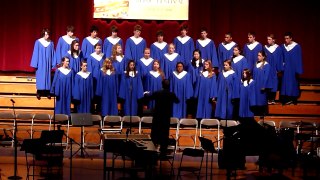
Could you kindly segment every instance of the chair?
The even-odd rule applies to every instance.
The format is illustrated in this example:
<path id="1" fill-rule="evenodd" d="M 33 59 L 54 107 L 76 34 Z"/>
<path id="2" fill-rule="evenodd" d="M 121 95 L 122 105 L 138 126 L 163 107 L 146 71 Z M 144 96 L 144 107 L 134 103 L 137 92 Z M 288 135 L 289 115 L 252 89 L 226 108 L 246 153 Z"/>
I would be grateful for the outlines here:
<path id="1" fill-rule="evenodd" d="M 176 150 L 176 140 L 172 138 L 169 138 L 168 147 L 167 152 L 165 156 L 160 157 L 160 174 L 162 171 L 162 162 L 166 161 L 167 162 L 169 163 L 171 168 L 170 169 L 170 176 L 174 175 L 174 165 Z"/>
<path id="2" fill-rule="evenodd" d="M 170 132 L 169 136 L 175 139 L 176 141 L 178 137 L 179 128 L 178 130 L 179 126 L 179 119 L 175 117 L 171 117 L 170 120 Z M 174 131 L 174 133 L 171 132 Z"/>
<path id="3" fill-rule="evenodd" d="M 187 119 L 184 118 L 180 119 L 178 127 L 177 142 L 178 140 L 178 147 L 181 147 L 179 141 L 181 137 L 191 137 L 192 141 L 193 141 L 193 145 L 191 147 L 195 148 L 196 144 L 198 128 L 198 121 L 195 119 Z"/>
<path id="4" fill-rule="evenodd" d="M 102 137 L 104 134 L 121 134 L 122 132 L 123 124 L 121 116 L 105 116 L 103 119 L 101 128 L 100 132 Z M 104 140 L 103 142 L 103 137 L 101 139 L 101 145 L 100 149 L 101 151 L 103 146 Z"/>
<path id="5" fill-rule="evenodd" d="M 65 146 L 66 149 L 68 149 L 69 141 L 69 133 L 70 125 L 69 116 L 65 114 L 55 114 L 52 119 L 54 126 L 57 125 L 58 127 L 57 126 L 58 131 L 62 127 L 66 128 L 66 137 L 65 141 L 62 142 L 62 145 Z"/>
<path id="6" fill-rule="evenodd" d="M 46 130 L 41 132 L 41 137 L 33 139 L 25 139 L 21 147 L 21 151 L 25 151 L 26 162 L 27 168 L 27 180 L 31 175 L 34 179 L 35 176 L 42 176 L 44 175 L 48 177 L 53 178 L 53 174 L 54 168 L 57 168 L 57 171 L 60 178 L 62 176 L 63 156 L 62 138 L 64 134 L 63 130 L 50 131 Z M 40 173 L 36 174 L 35 169 L 36 167 L 40 167 Z M 32 166 L 32 173 L 29 172 Z M 46 172 L 42 171 L 46 170 Z"/>
<path id="7" fill-rule="evenodd" d="M 267 125 L 271 126 L 275 128 L 276 126 L 276 125 L 275 121 L 267 120 L 259 120 L 258 123 L 259 124 L 262 126 Z"/>
<path id="8" fill-rule="evenodd" d="M 32 137 L 32 132 L 31 134 L 32 125 L 34 114 L 28 113 L 18 113 L 16 117 L 18 129 L 19 132 L 24 131 L 26 131 L 29 135 L 31 139 Z M 29 128 L 21 128 L 21 126 L 25 126 L 23 127 L 29 126 Z"/>
<path id="9" fill-rule="evenodd" d="M 11 144 L 12 148 L 14 145 L 14 140 L 12 137 L 10 140 L 9 134 L 8 136 L 7 131 L 9 131 L 13 138 L 14 130 L 14 123 L 15 117 L 13 113 L 1 112 L 0 113 L 0 123 L 3 127 L 4 128 L 0 128 L 1 131 L 3 131 L 4 135 L 7 140 L 1 141 L 1 145 L 10 144 Z"/>
<path id="10" fill-rule="evenodd" d="M 216 148 L 220 149 L 220 123 L 218 119 L 202 119 L 200 122 L 199 132 L 199 136 L 202 137 L 211 137 L 210 139 L 213 141 L 218 140 L 218 147 Z M 216 131 L 217 134 L 216 135 L 212 132 Z M 201 142 L 199 144 L 201 147 Z M 216 138 L 215 140 L 212 138 Z M 216 137 L 217 135 L 217 139 Z"/>
<path id="11" fill-rule="evenodd" d="M 237 126 L 239 123 L 238 121 L 232 120 L 220 120 L 220 127 L 224 128 L 223 127 Z"/>
<path id="12" fill-rule="evenodd" d="M 99 146 L 100 150 L 102 145 L 101 135 L 99 130 L 101 129 L 102 123 L 102 117 L 99 115 L 92 115 L 92 119 L 93 125 L 87 128 L 90 128 L 90 130 L 85 130 L 85 128 L 83 128 L 83 134 L 84 134 L 83 138 L 84 146 L 89 147 L 95 147 Z M 85 141 L 87 136 L 88 135 L 90 134 L 97 134 L 99 136 L 100 140 L 99 141 L 101 142 L 97 143 L 89 143 Z M 94 128 L 93 130 L 91 129 Z"/>
<path id="13" fill-rule="evenodd" d="M 153 117 L 151 116 L 144 116 L 140 118 L 142 119 L 141 120 L 139 126 L 139 134 L 151 134 L 149 133 L 144 133 L 143 130 L 149 129 L 151 131 Z"/>
<path id="14" fill-rule="evenodd" d="M 181 180 L 181 172 L 185 171 L 186 172 L 190 172 L 197 175 L 197 179 L 200 179 L 200 176 L 202 165 L 204 154 L 204 150 L 201 149 L 185 148 L 183 151 L 178 170 L 177 180 L 180 177 Z M 195 166 L 194 163 L 191 164 L 186 162 L 188 158 L 187 157 L 191 158 L 190 159 L 189 161 L 194 162 L 200 162 L 198 167 Z"/>
<path id="15" fill-rule="evenodd" d="M 210 168 L 211 169 L 210 172 L 210 179 L 212 179 L 213 171 L 212 173 L 213 167 L 213 153 L 217 153 L 217 152 L 214 146 L 214 143 L 209 139 L 199 136 L 199 139 L 201 143 L 201 147 L 206 153 L 206 180 L 207 178 L 208 162 L 208 154 L 211 153 Z"/>
<path id="16" fill-rule="evenodd" d="M 42 129 L 35 129 L 35 126 L 48 126 L 48 130 L 51 130 L 51 123 L 52 123 L 51 121 L 52 119 L 50 115 L 48 114 L 35 114 L 32 120 L 30 133 L 31 135 L 31 139 L 32 139 L 35 132 L 40 132 L 44 129 L 40 128 Z"/>
<path id="17" fill-rule="evenodd" d="M 122 117 L 123 127 L 127 127 L 125 128 L 129 129 L 131 128 L 131 132 L 132 130 L 131 134 L 134 134 L 133 132 L 134 132 L 132 129 L 132 128 L 136 128 L 137 129 L 137 133 L 134 133 L 137 134 L 139 133 L 139 131 L 140 117 L 138 116 L 124 116 Z"/>

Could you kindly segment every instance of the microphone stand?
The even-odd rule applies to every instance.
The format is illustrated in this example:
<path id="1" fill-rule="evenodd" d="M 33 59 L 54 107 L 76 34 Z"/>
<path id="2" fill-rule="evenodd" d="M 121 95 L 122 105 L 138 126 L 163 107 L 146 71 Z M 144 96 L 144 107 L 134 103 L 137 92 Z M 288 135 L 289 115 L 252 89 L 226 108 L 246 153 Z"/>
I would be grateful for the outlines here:
<path id="1" fill-rule="evenodd" d="M 10 179 L 16 180 L 18 179 L 22 179 L 22 177 L 18 176 L 17 175 L 17 139 L 16 135 L 17 131 L 17 124 L 15 109 L 14 105 L 15 101 L 12 99 L 10 99 L 12 103 L 12 108 L 14 115 L 14 132 L 13 136 L 14 144 L 14 175 L 7 178 Z"/>
<path id="2" fill-rule="evenodd" d="M 132 101 L 133 87 L 133 79 L 131 78 L 134 78 L 129 76 L 130 80 L 130 89 L 129 87 L 130 93 L 130 106 L 129 104 L 130 110 L 130 120 L 129 129 L 129 133 L 126 134 L 132 134 Z"/>

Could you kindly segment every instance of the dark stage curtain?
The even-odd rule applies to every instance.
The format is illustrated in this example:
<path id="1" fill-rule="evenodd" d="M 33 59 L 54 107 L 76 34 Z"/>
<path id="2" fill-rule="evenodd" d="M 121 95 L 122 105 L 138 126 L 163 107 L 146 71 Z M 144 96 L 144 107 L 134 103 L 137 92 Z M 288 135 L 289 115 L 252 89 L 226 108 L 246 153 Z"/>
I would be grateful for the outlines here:
<path id="1" fill-rule="evenodd" d="M 158 29 L 163 29 L 165 34 L 165 39 L 168 43 L 172 42 L 173 38 L 179 34 L 179 26 L 185 23 L 189 25 L 189 30 L 188 34 L 195 39 L 199 37 L 199 31 L 202 26 L 208 27 L 209 37 L 213 39 L 217 46 L 223 39 L 225 32 L 232 32 L 234 41 L 243 46 L 247 39 L 247 34 L 250 30 L 256 32 L 258 41 L 264 44 L 266 43 L 266 34 L 273 33 L 278 37 L 278 43 L 282 44 L 284 32 L 289 31 L 293 32 L 295 41 L 299 43 L 302 47 L 304 70 L 303 78 L 308 79 L 320 79 L 320 72 L 318 69 L 318 58 L 317 53 L 320 49 L 317 45 L 320 41 L 320 22 L 319 7 L 316 2 L 284 0 L 271 0 L 267 1 L 245 0 L 190 0 L 189 17 L 189 21 L 155 21 L 133 20 L 115 20 L 93 19 L 93 0 L 2 0 L 0 7 L 0 71 L 17 71 L 30 72 L 34 70 L 29 66 L 35 40 L 39 38 L 41 29 L 47 26 L 51 31 L 51 38 L 56 45 L 58 38 L 62 35 L 66 34 L 66 25 L 74 25 L 76 29 L 75 35 L 80 38 L 80 41 L 89 34 L 89 29 L 91 25 L 97 25 L 99 28 L 99 37 L 103 39 L 110 34 L 109 29 L 111 25 L 117 25 L 119 28 L 119 35 L 124 41 L 133 34 L 133 26 L 137 23 L 143 26 L 142 36 L 147 40 L 148 46 L 157 39 L 155 34 Z"/>

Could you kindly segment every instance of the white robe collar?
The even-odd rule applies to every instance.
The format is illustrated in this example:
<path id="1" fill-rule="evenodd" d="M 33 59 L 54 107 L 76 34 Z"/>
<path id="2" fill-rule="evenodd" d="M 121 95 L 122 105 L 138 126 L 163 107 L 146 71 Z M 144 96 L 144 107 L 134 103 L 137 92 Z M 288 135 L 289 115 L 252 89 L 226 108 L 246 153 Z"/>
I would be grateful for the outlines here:
<path id="1" fill-rule="evenodd" d="M 108 36 L 110 37 L 107 37 L 107 39 L 110 43 L 114 45 L 118 43 L 120 40 L 120 38 L 119 37 L 113 38 L 112 36 Z"/>
<path id="2" fill-rule="evenodd" d="M 260 62 L 256 64 L 256 67 L 259 68 L 261 67 L 263 62 Z M 264 65 L 269 64 L 267 63 L 269 62 L 265 61 Z"/>
<path id="3" fill-rule="evenodd" d="M 160 42 L 154 42 L 153 44 L 158 48 L 161 50 L 163 50 L 167 44 L 166 42 L 158 43 Z"/>
<path id="4" fill-rule="evenodd" d="M 198 38 L 198 43 L 203 47 L 207 46 L 211 41 L 211 39 L 207 38 L 203 40 L 199 39 Z"/>
<path id="5" fill-rule="evenodd" d="M 234 58 L 233 57 L 233 62 L 236 63 L 240 61 L 244 56 L 242 55 L 240 55 L 238 56 Z"/>
<path id="6" fill-rule="evenodd" d="M 130 77 L 135 77 L 134 71 L 130 71 L 129 74 Z M 127 71 L 124 71 L 125 75 Z M 136 71 L 136 75 L 138 72 L 139 71 Z"/>
<path id="7" fill-rule="evenodd" d="M 73 40 L 74 40 L 76 39 L 67 35 L 63 35 L 65 36 L 62 36 L 63 40 L 68 44 L 70 45 L 71 44 Z"/>
<path id="8" fill-rule="evenodd" d="M 154 70 L 148 72 L 150 73 L 150 74 L 156 78 L 160 76 L 160 73 L 157 71 L 152 71 Z"/>
<path id="9" fill-rule="evenodd" d="M 118 62 L 122 62 L 123 58 L 122 56 L 118 55 L 117 54 L 116 59 Z"/>
<path id="10" fill-rule="evenodd" d="M 223 71 L 223 75 L 225 78 L 229 76 L 230 75 L 235 73 L 234 70 L 231 70 L 227 71 Z"/>
<path id="11" fill-rule="evenodd" d="M 140 37 L 137 38 L 133 36 L 130 37 L 130 38 L 136 45 L 140 43 L 143 39 L 144 38 Z"/>
<path id="12" fill-rule="evenodd" d="M 230 50 L 232 47 L 233 49 L 233 45 L 234 46 L 237 44 L 233 41 L 227 44 L 222 43 L 222 45 L 223 45 L 225 49 Z"/>
<path id="13" fill-rule="evenodd" d="M 292 43 L 288 45 L 284 45 L 285 49 L 288 51 L 292 50 L 297 44 L 296 42 L 292 42 Z"/>
<path id="14" fill-rule="evenodd" d="M 106 74 L 110 76 L 112 73 L 110 69 L 107 69 L 106 72 Z"/>
<path id="15" fill-rule="evenodd" d="M 247 44 L 247 47 L 251 50 L 252 50 L 260 43 L 256 41 L 250 44 Z"/>
<path id="16" fill-rule="evenodd" d="M 178 53 L 171 53 L 173 54 L 166 53 L 165 56 L 169 61 L 173 61 L 178 55 Z"/>
<path id="17" fill-rule="evenodd" d="M 203 70 L 202 75 L 207 78 L 209 74 L 209 72 L 208 71 L 204 71 Z"/>
<path id="18" fill-rule="evenodd" d="M 39 41 L 44 47 L 48 47 L 51 41 L 48 41 L 43 38 L 40 38 Z"/>
<path id="19" fill-rule="evenodd" d="M 184 44 L 191 38 L 188 36 L 183 36 L 185 37 L 177 36 L 177 39 L 183 44 Z"/>
<path id="20" fill-rule="evenodd" d="M 147 66 L 151 63 L 153 62 L 153 58 L 151 58 L 145 59 L 144 57 L 140 59 L 142 63 L 146 66 Z"/>
<path id="21" fill-rule="evenodd" d="M 61 67 L 57 68 L 59 69 L 59 71 L 65 75 L 69 74 L 70 70 L 71 71 L 70 67 L 69 69 L 67 68 Z"/>
<path id="22" fill-rule="evenodd" d="M 95 52 L 94 51 L 91 55 L 93 58 L 100 62 L 101 61 L 104 54 L 102 53 L 98 54 Z"/>
<path id="23" fill-rule="evenodd" d="M 245 87 L 246 87 L 253 82 L 253 79 L 250 79 L 248 83 L 248 80 L 246 80 L 242 82 Z"/>
<path id="24" fill-rule="evenodd" d="M 272 53 L 277 49 L 278 45 L 277 44 L 273 44 L 275 45 L 269 46 L 265 45 L 265 48 L 271 53 Z"/>
<path id="25" fill-rule="evenodd" d="M 90 74 L 90 72 L 87 72 L 79 71 L 77 74 L 81 76 L 82 78 L 87 79 Z"/>
<path id="26" fill-rule="evenodd" d="M 89 36 L 85 38 L 93 45 L 97 44 L 99 42 L 100 38 L 96 37 L 97 38 L 91 38 L 93 37 Z"/>
<path id="27" fill-rule="evenodd" d="M 70 54 L 71 55 L 71 57 L 77 58 L 80 57 L 77 55 L 75 54 L 74 55 L 71 55 L 71 50 L 68 50 L 68 54 Z M 80 52 L 79 53 L 80 54 Z M 74 56 L 75 55 L 75 56 Z"/>
<path id="28" fill-rule="evenodd" d="M 187 71 L 182 71 L 182 72 L 178 74 L 177 71 L 174 71 L 173 73 L 178 79 L 182 79 L 187 73 Z"/>

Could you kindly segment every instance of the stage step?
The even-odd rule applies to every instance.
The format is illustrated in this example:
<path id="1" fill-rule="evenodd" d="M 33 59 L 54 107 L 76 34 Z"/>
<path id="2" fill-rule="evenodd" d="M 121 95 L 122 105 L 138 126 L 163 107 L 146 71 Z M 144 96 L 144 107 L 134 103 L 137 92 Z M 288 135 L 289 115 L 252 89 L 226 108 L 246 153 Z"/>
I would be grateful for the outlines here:
<path id="1" fill-rule="evenodd" d="M 291 116 L 298 115 L 316 116 L 320 116 L 320 105 L 314 104 L 305 104 L 299 103 L 296 105 L 292 105 L 294 104 L 288 105 L 284 105 L 278 104 L 270 105 L 268 106 L 269 110 L 269 115 L 276 115 L 274 114 L 281 115 L 293 115 Z"/>
<path id="2" fill-rule="evenodd" d="M 0 93 L 5 94 L 36 94 L 36 84 L 32 82 L 24 83 L 11 83 L 13 82 L 8 83 L 0 82 Z"/>
<path id="3" fill-rule="evenodd" d="M 43 97 L 39 100 L 35 97 L 37 96 L 26 96 L 18 95 L 20 96 L 10 95 L 1 95 L 0 98 L 0 102 L 1 102 L 0 106 L 3 107 L 11 107 L 12 105 L 11 99 L 15 101 L 15 102 L 14 106 L 18 108 L 35 108 L 52 109 L 54 106 L 54 98 L 49 99 L 45 97 Z"/>
<path id="4" fill-rule="evenodd" d="M 36 83 L 36 78 L 33 76 L 0 76 L 0 82 L 14 82 L 18 83 L 16 82 L 23 83 Z"/>

